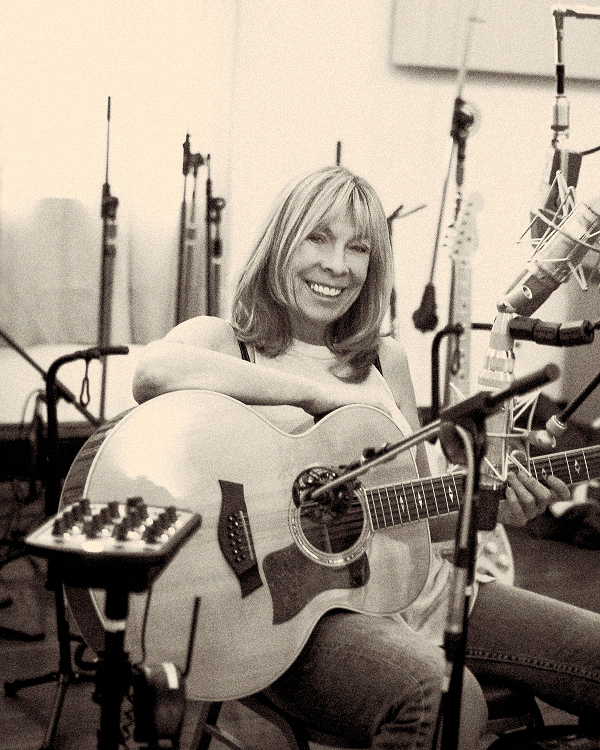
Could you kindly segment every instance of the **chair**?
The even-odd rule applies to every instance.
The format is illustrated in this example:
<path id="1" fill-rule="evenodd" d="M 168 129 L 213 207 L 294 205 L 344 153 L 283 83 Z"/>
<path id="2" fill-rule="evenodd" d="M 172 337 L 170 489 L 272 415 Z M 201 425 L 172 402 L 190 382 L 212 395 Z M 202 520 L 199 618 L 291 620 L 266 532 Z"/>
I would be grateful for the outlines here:
<path id="1" fill-rule="evenodd" d="M 507 736 L 517 731 L 523 736 L 532 733 L 544 727 L 543 718 L 539 707 L 532 693 L 524 689 L 515 689 L 490 683 L 482 685 L 488 706 L 489 716 L 486 734 L 499 737 L 487 749 L 509 747 L 504 742 Z M 288 750 L 310 750 L 310 743 L 315 743 L 333 748 L 358 749 L 362 746 L 349 744 L 347 740 L 318 732 L 280 710 L 261 692 L 239 700 L 240 703 L 276 726 L 280 731 L 287 743 Z M 203 703 L 190 750 L 209 750 L 213 737 L 233 750 L 245 750 L 238 739 L 217 724 L 223 703 L 218 702 Z"/>

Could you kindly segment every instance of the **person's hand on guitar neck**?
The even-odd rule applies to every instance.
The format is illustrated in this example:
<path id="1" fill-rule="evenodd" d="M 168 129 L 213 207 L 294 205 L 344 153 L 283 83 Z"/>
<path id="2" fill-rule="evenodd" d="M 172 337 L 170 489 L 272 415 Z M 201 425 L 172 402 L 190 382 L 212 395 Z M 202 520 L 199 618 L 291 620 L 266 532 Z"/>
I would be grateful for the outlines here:
<path id="1" fill-rule="evenodd" d="M 526 468 L 527 456 L 521 451 L 513 451 L 510 456 L 511 465 L 508 472 L 507 481 L 504 498 L 500 502 L 498 513 L 498 522 L 515 526 L 523 526 L 529 521 L 544 512 L 549 505 L 555 502 L 569 500 L 570 496 L 570 491 L 567 485 L 559 478 L 551 474 L 547 475 L 543 483 L 534 478 L 530 471 Z"/>
<path id="2" fill-rule="evenodd" d="M 499 522 L 510 525 L 522 526 L 545 511 L 550 504 L 560 501 L 570 500 L 570 490 L 562 480 L 555 476 L 549 475 L 546 480 L 546 484 L 541 483 L 523 469 L 511 470 L 508 473 L 505 496 L 500 503 L 498 515 Z"/>

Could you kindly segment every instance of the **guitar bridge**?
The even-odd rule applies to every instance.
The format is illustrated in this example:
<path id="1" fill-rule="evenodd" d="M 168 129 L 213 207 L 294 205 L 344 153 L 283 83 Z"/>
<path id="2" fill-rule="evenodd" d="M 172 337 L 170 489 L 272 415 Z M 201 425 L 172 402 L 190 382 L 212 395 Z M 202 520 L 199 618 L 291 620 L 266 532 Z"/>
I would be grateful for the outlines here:
<path id="1" fill-rule="evenodd" d="M 263 585 L 260 575 L 249 522 L 242 484 L 227 481 L 219 480 L 222 496 L 221 512 L 218 525 L 218 538 L 221 551 L 238 580 L 240 584 L 242 599 Z"/>

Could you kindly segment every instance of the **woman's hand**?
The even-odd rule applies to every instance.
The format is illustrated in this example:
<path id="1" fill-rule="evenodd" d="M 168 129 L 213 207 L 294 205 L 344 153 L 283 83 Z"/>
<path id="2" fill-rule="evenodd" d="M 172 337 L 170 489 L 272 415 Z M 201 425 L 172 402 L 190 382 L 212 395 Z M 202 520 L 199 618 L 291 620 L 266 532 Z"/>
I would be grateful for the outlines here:
<path id="1" fill-rule="evenodd" d="M 550 475 L 545 479 L 544 485 L 522 469 L 516 472 L 511 470 L 508 474 L 505 496 L 500 502 L 498 516 L 498 522 L 516 526 L 522 526 L 543 512 L 552 503 L 570 499 L 570 491 L 567 485 L 557 477 Z"/>

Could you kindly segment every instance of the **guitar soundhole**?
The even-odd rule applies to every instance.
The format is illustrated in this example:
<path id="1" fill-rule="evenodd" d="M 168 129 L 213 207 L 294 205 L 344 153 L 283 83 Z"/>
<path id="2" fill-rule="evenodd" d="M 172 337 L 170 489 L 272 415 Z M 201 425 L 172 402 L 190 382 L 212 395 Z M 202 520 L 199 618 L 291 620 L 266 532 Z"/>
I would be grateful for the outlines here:
<path id="1" fill-rule="evenodd" d="M 296 542 L 301 551 L 310 558 L 322 564 L 335 567 L 345 565 L 359 557 L 364 551 L 370 536 L 370 528 L 367 522 L 366 499 L 360 483 L 356 483 L 349 487 L 343 485 L 317 500 L 312 499 L 311 491 L 333 479 L 335 475 L 330 468 L 314 467 L 303 472 L 295 482 L 293 495 L 295 500 L 290 509 L 290 528 Z"/>

